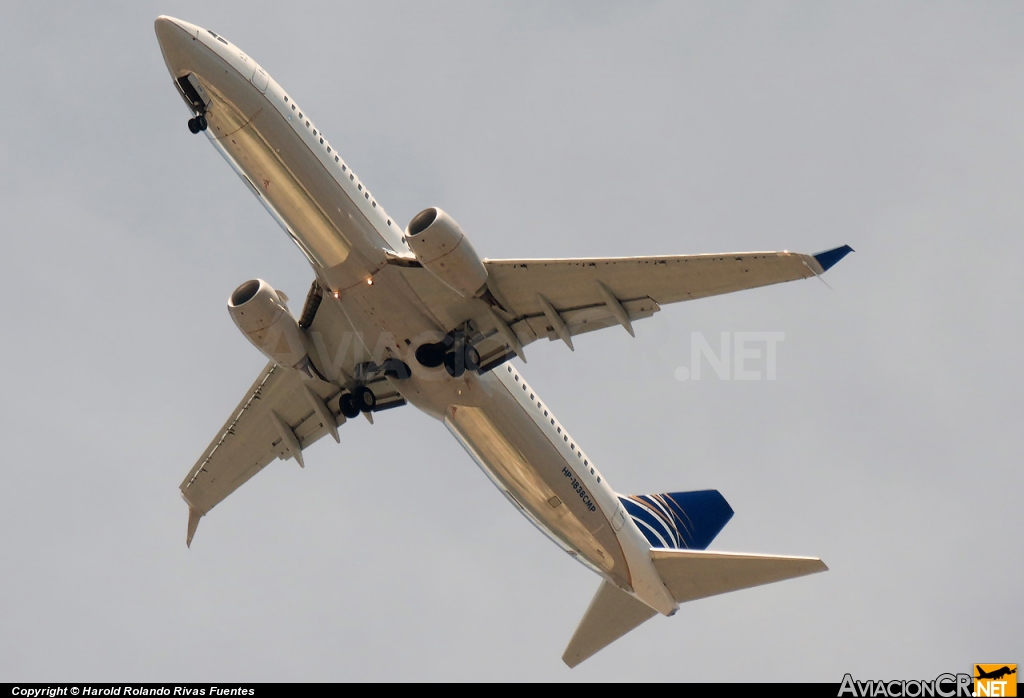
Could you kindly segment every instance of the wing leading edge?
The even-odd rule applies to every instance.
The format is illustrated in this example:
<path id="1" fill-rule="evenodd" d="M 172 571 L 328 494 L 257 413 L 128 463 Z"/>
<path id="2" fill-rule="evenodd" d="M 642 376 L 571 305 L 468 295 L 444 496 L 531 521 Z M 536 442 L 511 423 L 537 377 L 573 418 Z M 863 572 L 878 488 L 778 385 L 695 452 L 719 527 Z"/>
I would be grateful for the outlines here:
<path id="1" fill-rule="evenodd" d="M 302 451 L 328 433 L 339 443 L 338 427 L 347 421 L 340 408 L 340 399 L 345 390 L 337 384 L 310 378 L 301 372 L 272 363 L 265 367 L 223 427 L 181 484 L 180 491 L 190 509 L 186 544 L 190 545 L 200 519 L 213 508 L 275 459 L 293 459 L 304 468 Z M 377 402 L 375 412 L 406 404 L 404 400 L 384 379 L 374 383 Z"/>
<path id="2" fill-rule="evenodd" d="M 530 326 L 527 335 L 551 336 L 549 304 L 576 333 L 588 331 L 586 318 L 572 318 L 572 314 L 590 308 L 603 308 L 605 317 L 628 328 L 633 315 L 646 316 L 645 311 L 655 312 L 663 305 L 817 276 L 825 272 L 852 250 L 848 245 L 814 255 L 805 255 L 786 251 L 617 258 L 508 260 L 486 260 L 485 264 L 492 279 L 516 316 L 513 323 L 518 326 L 524 321 Z M 628 311 L 625 318 L 618 312 L 621 308 Z"/>
<path id="3" fill-rule="evenodd" d="M 328 375 L 329 381 L 313 378 L 300 371 L 270 362 L 264 368 L 180 486 L 181 493 L 189 507 L 187 542 L 189 546 L 202 517 L 275 459 L 293 459 L 304 468 L 302 451 L 328 433 L 340 443 L 338 428 L 347 421 L 340 408 L 341 395 L 356 385 L 353 379 L 360 356 L 353 348 L 354 334 L 340 310 L 332 304 L 322 304 L 322 290 L 314 280 L 299 321 L 300 327 L 310 331 L 310 340 L 319 359 L 318 363 Z M 383 411 L 406 403 L 384 376 L 360 382 L 371 387 L 377 399 L 373 411 Z"/>
<path id="4" fill-rule="evenodd" d="M 523 358 L 523 347 L 539 339 L 560 340 L 573 349 L 571 337 L 617 324 L 633 334 L 632 321 L 652 316 L 665 305 L 821 275 L 853 250 L 847 245 L 812 255 L 784 251 L 612 258 L 535 259 L 483 260 L 489 276 L 488 283 L 501 307 L 488 307 L 482 301 L 462 302 L 424 269 L 404 269 L 408 282 L 445 325 L 455 327 L 468 319 L 485 339 L 477 344 L 485 363 L 514 351 Z"/>
<path id="5" fill-rule="evenodd" d="M 337 426 L 345 422 L 345 417 L 338 413 L 338 400 L 342 391 L 337 386 L 319 381 L 304 379 L 301 373 L 269 363 L 262 371 L 212 443 L 208 447 L 179 487 L 190 508 L 187 541 L 189 545 L 201 518 L 213 508 L 276 458 L 293 458 L 303 466 L 301 450 L 327 434 L 337 435 Z"/>

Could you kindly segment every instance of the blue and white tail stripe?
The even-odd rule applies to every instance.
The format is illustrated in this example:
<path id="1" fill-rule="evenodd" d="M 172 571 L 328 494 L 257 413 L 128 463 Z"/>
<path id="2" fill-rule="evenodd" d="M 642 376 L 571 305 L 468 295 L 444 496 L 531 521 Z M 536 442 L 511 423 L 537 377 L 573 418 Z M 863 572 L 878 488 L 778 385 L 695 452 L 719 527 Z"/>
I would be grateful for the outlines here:
<path id="1" fill-rule="evenodd" d="M 679 549 L 705 549 L 733 515 L 733 511 L 721 494 L 716 489 L 692 492 L 652 494 L 648 495 L 620 495 L 619 499 L 636 525 L 654 548 Z"/>

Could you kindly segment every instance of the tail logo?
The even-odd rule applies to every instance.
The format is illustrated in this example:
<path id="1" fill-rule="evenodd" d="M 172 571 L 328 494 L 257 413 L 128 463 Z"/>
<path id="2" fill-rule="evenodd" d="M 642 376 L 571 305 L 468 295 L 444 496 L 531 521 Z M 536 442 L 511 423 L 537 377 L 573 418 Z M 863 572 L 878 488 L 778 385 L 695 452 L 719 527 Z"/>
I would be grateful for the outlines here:
<path id="1" fill-rule="evenodd" d="M 705 549 L 734 513 L 721 494 L 714 490 L 623 496 L 619 497 L 626 511 L 653 548 L 674 549 Z"/>
<path id="2" fill-rule="evenodd" d="M 619 498 L 627 505 L 628 511 L 641 530 L 652 542 L 655 547 L 678 549 L 685 547 L 683 532 L 692 525 L 685 513 L 668 494 L 658 494 L 654 495 L 637 495 Z"/>

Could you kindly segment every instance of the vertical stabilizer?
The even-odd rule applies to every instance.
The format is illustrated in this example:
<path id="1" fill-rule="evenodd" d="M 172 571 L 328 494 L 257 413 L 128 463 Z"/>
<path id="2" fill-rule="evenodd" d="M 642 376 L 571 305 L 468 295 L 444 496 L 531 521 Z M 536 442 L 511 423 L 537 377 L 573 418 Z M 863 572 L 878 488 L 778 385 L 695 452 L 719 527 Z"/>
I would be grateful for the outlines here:
<path id="1" fill-rule="evenodd" d="M 638 495 L 619 495 L 619 499 L 634 522 L 653 548 L 705 550 L 734 514 L 733 510 L 717 489 L 700 491 Z"/>
<path id="2" fill-rule="evenodd" d="M 562 657 L 564 661 L 571 669 L 602 649 L 655 615 L 656 611 L 623 591 L 608 581 L 603 581 L 579 625 Z"/>

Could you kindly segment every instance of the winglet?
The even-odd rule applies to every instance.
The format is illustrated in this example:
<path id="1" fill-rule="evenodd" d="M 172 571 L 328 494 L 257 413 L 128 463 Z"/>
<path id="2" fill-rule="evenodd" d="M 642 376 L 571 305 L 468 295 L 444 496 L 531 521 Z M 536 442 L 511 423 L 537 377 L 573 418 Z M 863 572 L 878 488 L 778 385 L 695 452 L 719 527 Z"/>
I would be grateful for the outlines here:
<path id="1" fill-rule="evenodd" d="M 187 538 L 186 543 L 189 548 L 200 520 L 202 518 L 203 514 L 196 509 L 190 506 L 189 509 L 189 515 L 187 529 Z"/>
<path id="2" fill-rule="evenodd" d="M 842 246 L 812 255 L 821 266 L 823 271 L 826 271 L 836 264 L 848 254 L 855 251 L 848 245 Z"/>

